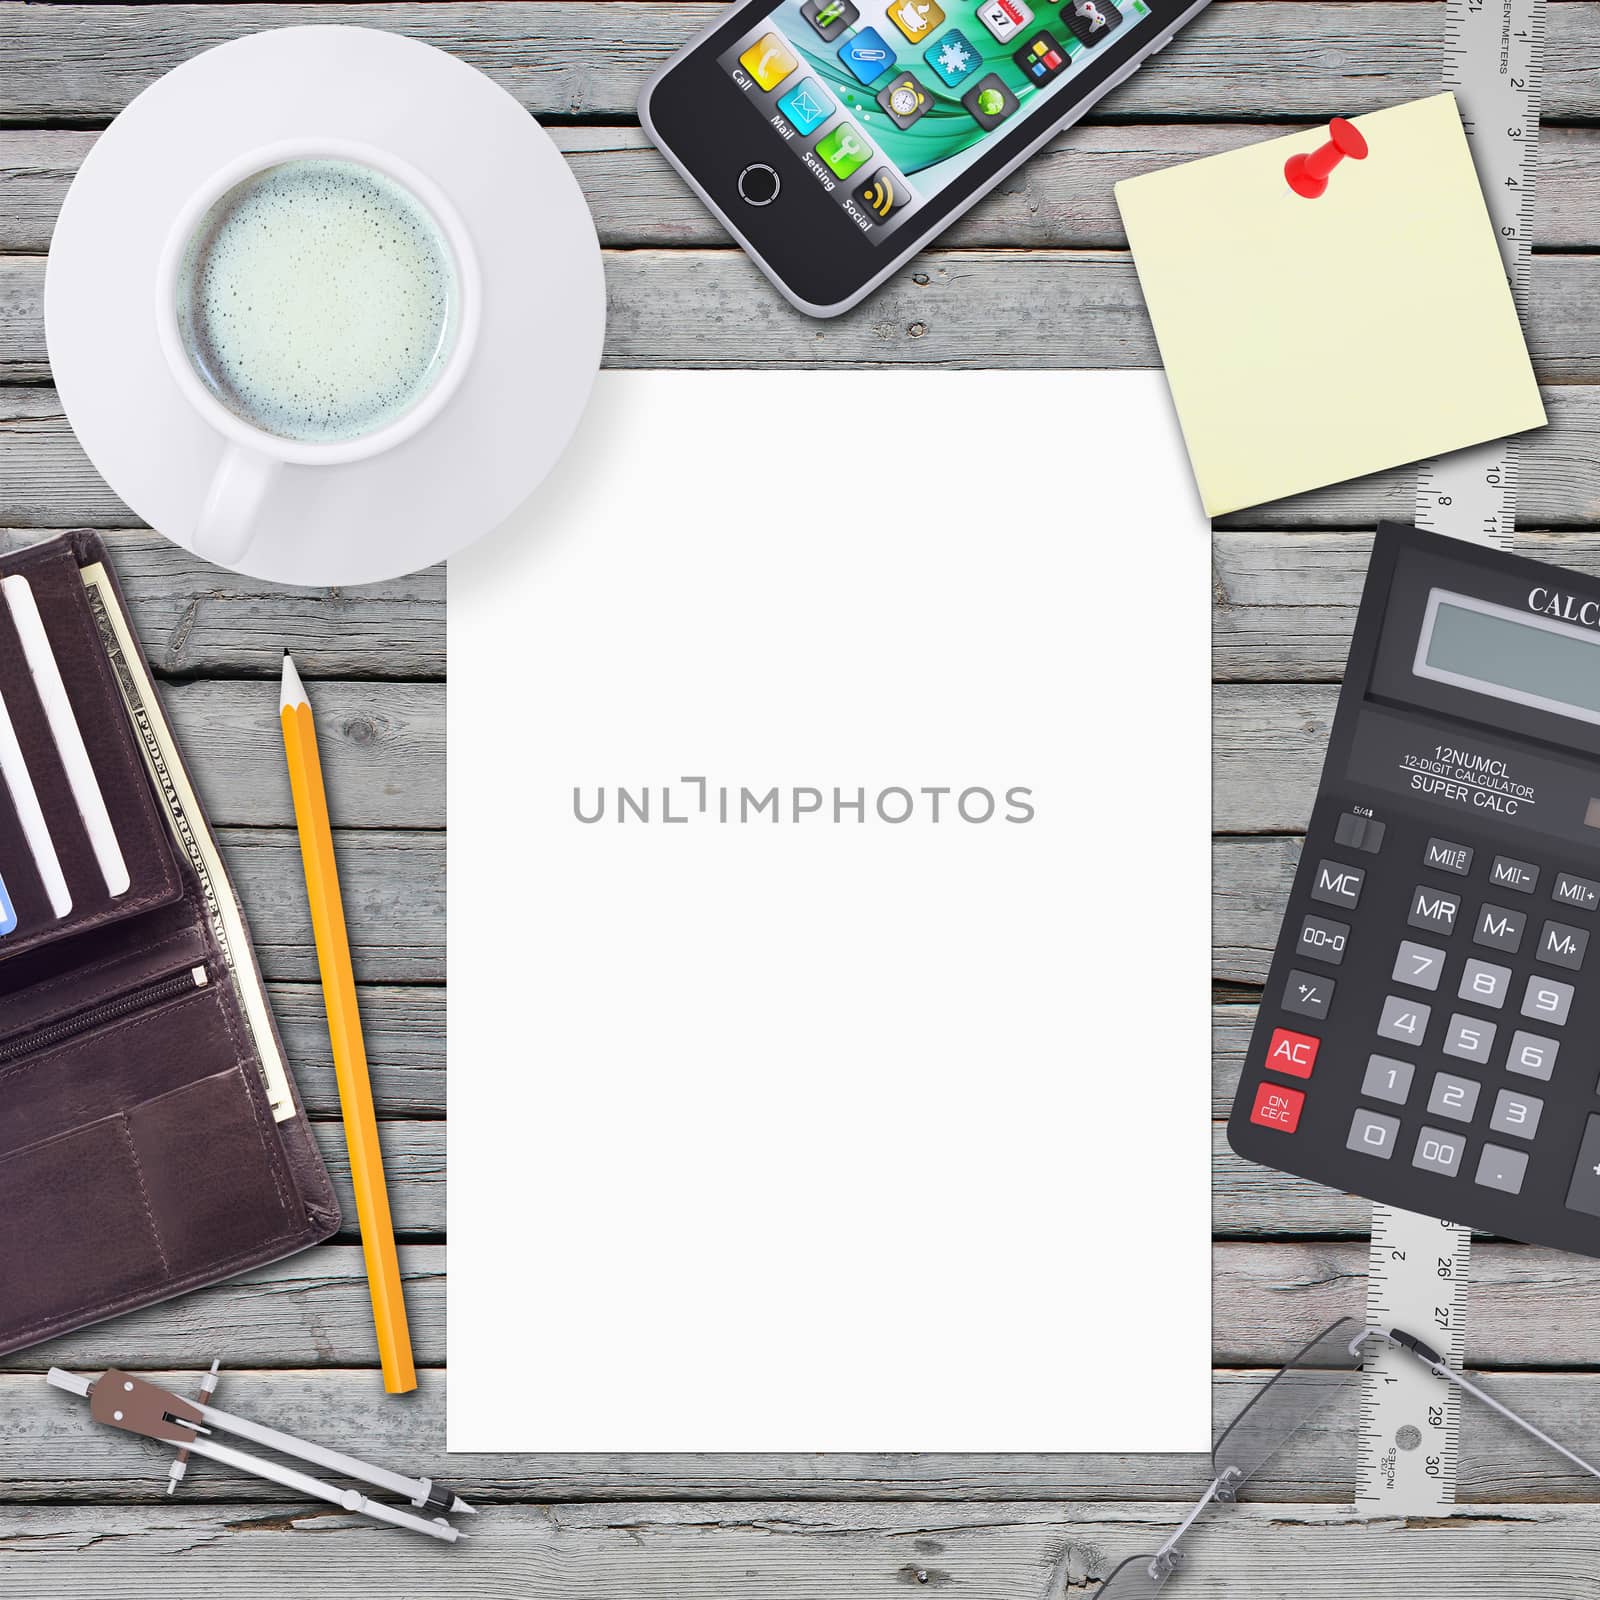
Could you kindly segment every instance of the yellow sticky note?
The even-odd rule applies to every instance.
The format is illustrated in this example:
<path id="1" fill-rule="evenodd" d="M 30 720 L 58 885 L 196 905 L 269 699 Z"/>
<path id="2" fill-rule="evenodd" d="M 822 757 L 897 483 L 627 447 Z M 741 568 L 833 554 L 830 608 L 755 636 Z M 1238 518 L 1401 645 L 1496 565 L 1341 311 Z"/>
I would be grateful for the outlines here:
<path id="1" fill-rule="evenodd" d="M 1353 119 L 1369 146 L 1367 158 L 1337 164 L 1321 197 L 1307 200 L 1290 190 L 1282 170 L 1289 155 L 1316 150 L 1328 137 L 1326 126 L 1121 182 L 1115 191 L 1206 511 L 1216 515 L 1543 425 L 1544 411 L 1453 95 L 1442 94 Z"/>

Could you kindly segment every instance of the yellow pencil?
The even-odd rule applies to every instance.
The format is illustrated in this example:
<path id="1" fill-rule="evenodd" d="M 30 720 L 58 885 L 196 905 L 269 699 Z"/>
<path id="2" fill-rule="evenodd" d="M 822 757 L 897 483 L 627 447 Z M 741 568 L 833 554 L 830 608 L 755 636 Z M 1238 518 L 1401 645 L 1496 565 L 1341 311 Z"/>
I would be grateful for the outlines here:
<path id="1" fill-rule="evenodd" d="M 366 1057 L 312 712 L 295 664 L 284 651 L 280 715 L 308 895 L 385 1388 L 390 1394 L 415 1390 L 416 1379 Z"/>

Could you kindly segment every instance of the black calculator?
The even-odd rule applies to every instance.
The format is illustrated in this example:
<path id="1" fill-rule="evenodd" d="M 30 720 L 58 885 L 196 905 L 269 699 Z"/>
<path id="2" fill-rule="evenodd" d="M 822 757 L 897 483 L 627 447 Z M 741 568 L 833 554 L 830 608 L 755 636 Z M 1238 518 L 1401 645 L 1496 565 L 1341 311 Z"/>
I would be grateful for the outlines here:
<path id="1" fill-rule="evenodd" d="M 1320 785 L 1229 1124 L 1230 1145 L 1242 1156 L 1349 1192 L 1495 1234 L 1600 1257 L 1600 941 L 1600 717 L 1600 579 L 1394 524 L 1378 528 Z"/>

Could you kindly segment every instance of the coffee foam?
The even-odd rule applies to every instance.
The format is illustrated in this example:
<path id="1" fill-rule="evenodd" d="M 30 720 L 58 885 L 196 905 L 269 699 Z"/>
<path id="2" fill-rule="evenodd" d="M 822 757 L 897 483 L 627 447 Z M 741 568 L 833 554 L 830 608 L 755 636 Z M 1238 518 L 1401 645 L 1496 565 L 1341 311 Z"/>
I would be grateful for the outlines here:
<path id="1" fill-rule="evenodd" d="M 394 422 L 426 393 L 445 364 L 455 333 L 457 289 L 450 250 L 435 221 L 409 191 L 383 173 L 351 161 L 318 158 L 290 161 L 255 174 L 224 195 L 203 219 L 185 255 L 177 293 L 178 324 L 194 370 L 222 404 L 248 423 L 287 440 L 327 443 L 356 439 Z"/>

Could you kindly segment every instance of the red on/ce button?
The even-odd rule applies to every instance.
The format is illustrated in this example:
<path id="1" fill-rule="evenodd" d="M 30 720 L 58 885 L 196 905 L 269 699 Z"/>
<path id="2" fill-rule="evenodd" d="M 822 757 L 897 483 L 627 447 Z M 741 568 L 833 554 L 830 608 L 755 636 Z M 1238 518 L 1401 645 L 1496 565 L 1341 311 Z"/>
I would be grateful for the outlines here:
<path id="1" fill-rule="evenodd" d="M 1293 1134 L 1297 1128 L 1305 1098 L 1304 1092 L 1288 1087 L 1264 1082 L 1258 1086 L 1250 1119 L 1253 1123 Z"/>
<path id="2" fill-rule="evenodd" d="M 1311 1076 L 1320 1043 L 1319 1038 L 1278 1027 L 1272 1034 L 1266 1064 L 1269 1069 L 1305 1079 Z"/>

